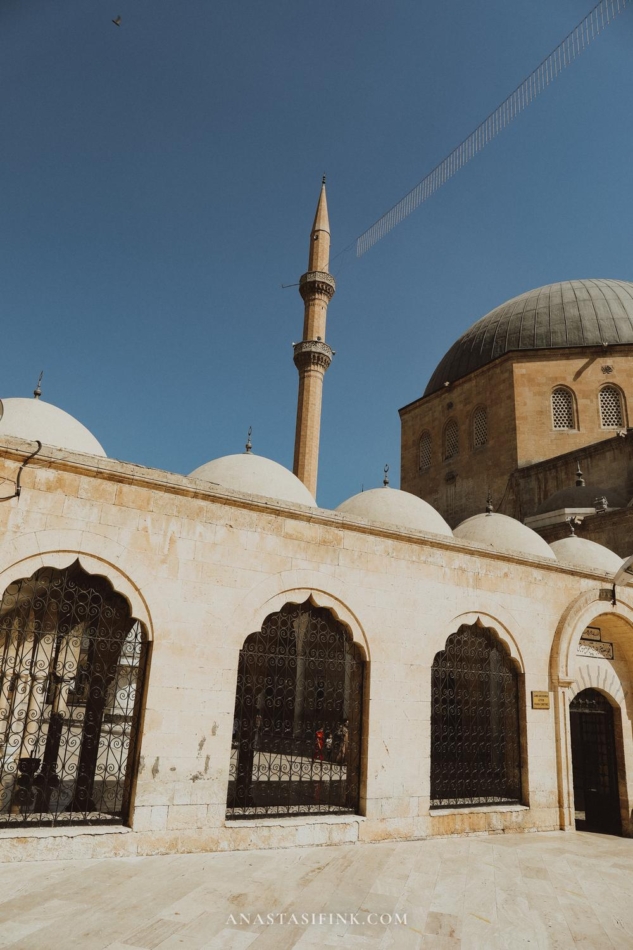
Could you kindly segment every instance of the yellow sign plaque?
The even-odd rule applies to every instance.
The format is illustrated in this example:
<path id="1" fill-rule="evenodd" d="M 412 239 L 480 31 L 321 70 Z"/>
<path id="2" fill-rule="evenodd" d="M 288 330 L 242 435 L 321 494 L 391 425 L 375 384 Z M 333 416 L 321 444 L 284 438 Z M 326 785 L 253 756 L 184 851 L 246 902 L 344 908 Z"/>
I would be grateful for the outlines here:
<path id="1" fill-rule="evenodd" d="M 550 709 L 550 699 L 549 692 L 545 691 L 532 691 L 531 695 L 532 699 L 532 709 Z"/>

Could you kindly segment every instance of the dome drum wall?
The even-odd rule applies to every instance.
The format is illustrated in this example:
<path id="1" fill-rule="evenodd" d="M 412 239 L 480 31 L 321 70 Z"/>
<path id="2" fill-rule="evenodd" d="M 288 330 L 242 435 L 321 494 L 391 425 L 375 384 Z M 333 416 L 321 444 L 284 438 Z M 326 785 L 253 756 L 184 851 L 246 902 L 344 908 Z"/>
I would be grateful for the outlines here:
<path id="1" fill-rule="evenodd" d="M 443 515 L 452 526 L 470 515 L 484 509 L 486 484 L 491 490 L 495 507 L 499 505 L 511 475 L 516 470 L 568 454 L 574 459 L 579 451 L 614 438 L 620 429 L 602 425 L 600 393 L 608 386 L 621 394 L 624 421 L 629 422 L 629 399 L 633 399 L 633 346 L 622 346 L 612 351 L 594 347 L 581 352 L 577 349 L 509 354 L 463 379 L 400 410 L 402 488 L 424 498 Z M 576 429 L 555 429 L 552 411 L 552 393 L 562 385 L 573 393 Z M 451 416 L 457 420 L 460 431 L 460 451 L 457 457 L 445 462 L 441 453 L 443 429 Z M 488 444 L 475 450 L 472 438 L 472 417 L 477 405 L 486 405 L 488 412 Z M 428 429 L 432 442 L 432 464 L 424 473 L 419 470 L 419 436 Z M 455 514 L 448 509 L 446 475 L 452 471 L 457 475 Z M 590 476 L 593 483 L 613 483 L 613 475 L 606 464 Z M 547 492 L 574 485 L 573 472 Z M 543 496 L 521 514 L 532 514 L 543 500 Z"/>
<path id="2" fill-rule="evenodd" d="M 496 508 L 504 498 L 504 511 L 515 513 L 506 491 L 512 475 L 527 466 L 573 452 L 614 436 L 621 420 L 623 429 L 629 425 L 628 401 L 633 395 L 633 283 L 611 280 L 584 280 L 554 284 L 520 295 L 492 311 L 467 331 L 442 358 L 423 396 L 400 411 L 402 430 L 401 454 L 402 488 L 428 500 L 452 525 L 484 508 L 486 490 L 490 489 Z M 564 428 L 552 412 L 552 393 L 561 387 L 570 393 L 574 428 Z M 452 413 L 460 428 L 460 455 L 446 462 L 442 453 L 442 435 Z M 475 450 L 472 441 L 472 415 L 478 402 L 488 409 L 488 444 Z M 419 437 L 427 429 L 432 441 L 432 464 L 420 472 Z M 621 412 L 613 411 L 614 395 L 606 399 L 599 394 L 606 387 L 613 388 L 621 397 Z M 521 516 L 534 513 L 521 510 Z"/>

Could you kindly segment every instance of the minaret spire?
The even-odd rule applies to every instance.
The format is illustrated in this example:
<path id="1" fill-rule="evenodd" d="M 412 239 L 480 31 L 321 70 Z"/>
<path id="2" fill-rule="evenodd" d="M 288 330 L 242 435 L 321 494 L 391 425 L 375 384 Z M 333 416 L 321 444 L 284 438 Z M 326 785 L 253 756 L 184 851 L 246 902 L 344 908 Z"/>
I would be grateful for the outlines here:
<path id="1" fill-rule="evenodd" d="M 304 302 L 304 322 L 302 342 L 294 344 L 294 361 L 299 373 L 299 386 L 293 470 L 313 495 L 316 496 L 323 378 L 332 360 L 333 352 L 325 342 L 327 307 L 335 291 L 335 282 L 329 271 L 330 232 L 324 175 L 310 238 L 308 270 L 300 279 L 299 290 Z"/>

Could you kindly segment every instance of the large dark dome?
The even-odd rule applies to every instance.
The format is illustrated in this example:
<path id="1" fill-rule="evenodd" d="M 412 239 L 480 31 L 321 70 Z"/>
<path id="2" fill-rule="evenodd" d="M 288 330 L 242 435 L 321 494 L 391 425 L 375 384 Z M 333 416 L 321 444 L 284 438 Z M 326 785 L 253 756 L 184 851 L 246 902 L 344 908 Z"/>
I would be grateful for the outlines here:
<path id="1" fill-rule="evenodd" d="M 555 283 L 526 292 L 497 307 L 473 325 L 448 351 L 434 372 L 425 390 L 425 396 L 442 388 L 445 382 L 454 382 L 510 351 L 594 346 L 604 344 L 633 344 L 633 282 L 604 279 L 588 279 Z"/>

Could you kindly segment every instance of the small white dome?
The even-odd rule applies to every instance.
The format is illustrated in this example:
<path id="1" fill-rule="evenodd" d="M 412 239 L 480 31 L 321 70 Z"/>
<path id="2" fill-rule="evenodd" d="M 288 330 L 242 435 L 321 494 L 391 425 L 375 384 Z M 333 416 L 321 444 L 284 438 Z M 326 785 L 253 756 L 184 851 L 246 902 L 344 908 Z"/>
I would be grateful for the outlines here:
<path id="1" fill-rule="evenodd" d="M 452 536 L 452 532 L 449 526 L 438 512 L 424 500 L 408 492 L 388 487 L 383 487 L 362 492 L 351 497 L 337 507 L 337 511 L 367 520 L 393 525 L 406 529 L 410 529 L 437 534 Z"/>
<path id="2" fill-rule="evenodd" d="M 273 460 L 250 453 L 243 453 L 219 458 L 202 465 L 190 473 L 190 477 L 201 479 L 238 492 L 260 495 L 286 502 L 316 507 L 316 502 L 304 484 L 290 471 Z"/>
<path id="3" fill-rule="evenodd" d="M 609 573 L 611 575 L 615 574 L 622 564 L 622 558 L 604 546 L 588 539 L 575 536 L 569 536 L 553 542 L 549 545 L 559 561 L 564 562 L 584 570 Z"/>
<path id="4" fill-rule="evenodd" d="M 512 553 L 533 556 L 555 560 L 555 555 L 549 545 L 534 531 L 519 521 L 508 516 L 497 513 L 484 514 L 482 513 L 467 519 L 454 529 L 454 536 L 461 540 L 472 541 L 501 553 Z"/>
<path id="5" fill-rule="evenodd" d="M 31 441 L 38 440 L 44 444 L 58 448 L 105 457 L 106 453 L 100 444 L 87 428 L 69 414 L 55 406 L 40 399 L 30 398 L 8 398 L 1 401 L 0 436 L 9 436 Z"/>

